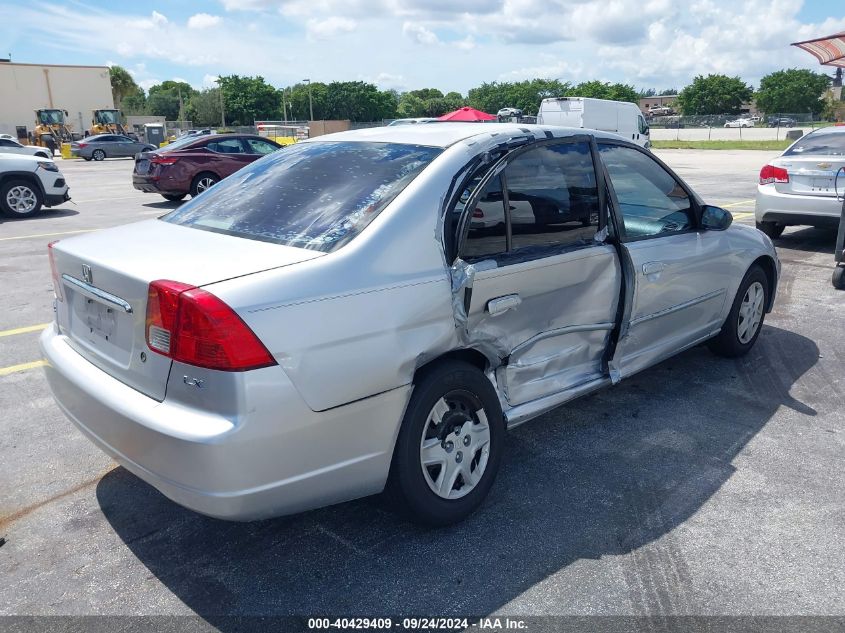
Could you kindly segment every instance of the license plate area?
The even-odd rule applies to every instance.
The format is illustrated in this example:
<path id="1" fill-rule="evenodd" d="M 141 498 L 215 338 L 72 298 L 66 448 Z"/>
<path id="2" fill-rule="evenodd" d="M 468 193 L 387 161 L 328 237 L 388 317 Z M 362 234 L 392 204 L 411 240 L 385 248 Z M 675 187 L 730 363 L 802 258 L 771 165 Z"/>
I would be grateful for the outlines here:
<path id="1" fill-rule="evenodd" d="M 824 177 L 815 177 L 811 179 L 811 186 L 814 191 L 827 193 L 833 191 L 833 182 L 832 178 Z"/>
<path id="2" fill-rule="evenodd" d="M 70 333 L 72 338 L 91 352 L 120 366 L 128 365 L 132 347 L 132 316 L 121 309 L 88 296 L 82 292 L 68 288 L 68 299 L 72 308 L 70 316 Z"/>

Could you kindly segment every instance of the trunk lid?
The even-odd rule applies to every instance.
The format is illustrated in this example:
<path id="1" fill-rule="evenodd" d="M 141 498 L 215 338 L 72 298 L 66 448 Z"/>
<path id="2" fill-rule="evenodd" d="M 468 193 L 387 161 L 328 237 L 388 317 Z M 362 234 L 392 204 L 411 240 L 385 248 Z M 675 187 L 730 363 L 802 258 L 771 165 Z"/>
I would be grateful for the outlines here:
<path id="1" fill-rule="evenodd" d="M 120 381 L 157 400 L 163 400 L 171 363 L 170 359 L 151 350 L 146 343 L 146 305 L 149 282 L 159 279 L 168 279 L 199 286 L 321 257 L 323 253 L 218 234 L 155 220 L 150 220 L 60 241 L 53 246 L 53 257 L 63 297 L 57 304 L 58 325 L 76 351 L 88 360 Z"/>
<path id="2" fill-rule="evenodd" d="M 793 155 L 781 157 L 771 164 L 786 169 L 789 175 L 789 183 L 776 183 L 776 190 L 781 193 L 809 196 L 832 197 L 836 196 L 836 185 L 841 195 L 845 189 L 845 175 L 840 175 L 837 184 L 835 180 L 837 171 L 845 165 L 845 157 L 834 155 L 816 155 L 797 156 Z"/>

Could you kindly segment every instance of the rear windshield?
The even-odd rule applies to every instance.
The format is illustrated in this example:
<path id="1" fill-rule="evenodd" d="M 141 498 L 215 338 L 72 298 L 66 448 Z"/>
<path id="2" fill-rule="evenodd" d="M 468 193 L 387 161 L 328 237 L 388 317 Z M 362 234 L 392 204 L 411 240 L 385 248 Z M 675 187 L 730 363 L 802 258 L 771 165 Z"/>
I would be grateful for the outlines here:
<path id="1" fill-rule="evenodd" d="M 845 130 L 838 130 L 834 132 L 814 133 L 809 134 L 795 143 L 784 155 L 820 154 L 821 155 L 835 155 L 840 156 L 845 155 Z"/>
<path id="2" fill-rule="evenodd" d="M 269 242 L 328 252 L 338 249 L 359 234 L 442 150 L 438 148 L 400 144 L 326 141 L 297 144 L 271 154 L 242 169 L 168 215 L 161 217 L 167 222 Z"/>

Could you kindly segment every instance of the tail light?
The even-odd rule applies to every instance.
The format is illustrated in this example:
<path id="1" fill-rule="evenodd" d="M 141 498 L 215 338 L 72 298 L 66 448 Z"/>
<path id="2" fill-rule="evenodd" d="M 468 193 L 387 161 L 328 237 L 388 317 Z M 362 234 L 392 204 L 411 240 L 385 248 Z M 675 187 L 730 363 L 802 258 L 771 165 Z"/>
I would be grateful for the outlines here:
<path id="1" fill-rule="evenodd" d="M 787 170 L 783 168 L 771 165 L 766 165 L 760 170 L 759 181 L 760 184 L 780 183 L 789 183 L 789 176 Z"/>
<path id="2" fill-rule="evenodd" d="M 276 361 L 254 333 L 232 309 L 216 296 L 202 289 L 183 283 L 166 280 L 156 280 L 149 285 L 146 320 L 146 341 L 151 350 L 177 361 L 200 367 L 225 371 L 244 371 L 275 365 Z"/>
<path id="3" fill-rule="evenodd" d="M 55 298 L 60 301 L 63 301 L 63 298 L 60 279 L 55 262 L 53 247 L 59 240 L 48 243 L 48 254 L 52 277 Z"/>
<path id="4" fill-rule="evenodd" d="M 82 142 L 77 142 L 77 146 L 78 148 L 82 148 L 87 147 L 88 143 Z"/>
<path id="5" fill-rule="evenodd" d="M 155 156 L 150 159 L 151 164 L 162 165 L 167 166 L 175 164 L 179 158 L 175 157 Z"/>
<path id="6" fill-rule="evenodd" d="M 483 218 L 484 216 L 483 210 L 479 208 L 476 208 L 472 215 L 473 218 Z"/>

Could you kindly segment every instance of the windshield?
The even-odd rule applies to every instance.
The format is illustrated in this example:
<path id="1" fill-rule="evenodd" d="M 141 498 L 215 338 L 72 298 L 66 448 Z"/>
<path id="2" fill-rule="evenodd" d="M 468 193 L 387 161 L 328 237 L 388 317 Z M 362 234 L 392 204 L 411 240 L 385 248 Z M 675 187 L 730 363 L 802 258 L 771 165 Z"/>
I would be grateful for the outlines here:
<path id="1" fill-rule="evenodd" d="M 400 144 L 326 141 L 299 144 L 274 153 L 244 168 L 215 186 L 210 192 L 199 196 L 163 218 L 167 222 L 269 242 L 328 252 L 336 250 L 353 239 L 443 150 L 438 148 Z"/>
<path id="2" fill-rule="evenodd" d="M 845 130 L 838 130 L 811 133 L 798 141 L 784 153 L 785 156 L 793 155 L 811 154 L 845 156 Z"/>
<path id="3" fill-rule="evenodd" d="M 39 114 L 40 123 L 49 125 L 62 124 L 64 120 L 63 113 L 61 110 L 49 110 L 45 111 L 41 111 Z"/>
<path id="4" fill-rule="evenodd" d="M 97 112 L 97 119 L 98 123 L 105 124 L 114 124 L 119 122 L 119 112 L 116 110 L 105 110 Z"/>

